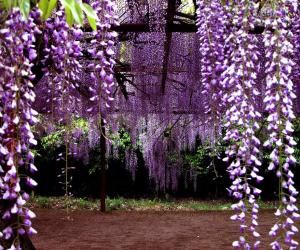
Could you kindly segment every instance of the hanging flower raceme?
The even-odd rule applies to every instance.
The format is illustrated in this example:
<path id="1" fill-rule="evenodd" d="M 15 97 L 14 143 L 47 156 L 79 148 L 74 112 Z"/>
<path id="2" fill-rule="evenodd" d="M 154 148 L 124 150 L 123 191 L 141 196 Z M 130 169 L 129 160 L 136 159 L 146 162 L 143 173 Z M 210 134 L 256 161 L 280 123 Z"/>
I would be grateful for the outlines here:
<path id="1" fill-rule="evenodd" d="M 197 20 L 198 32 L 200 43 L 201 65 L 201 70 L 202 84 L 204 89 L 203 94 L 208 97 L 206 111 L 209 115 L 208 122 L 211 122 L 216 127 L 220 124 L 222 113 L 222 96 L 221 75 L 225 68 L 224 65 L 224 49 L 225 35 L 227 30 L 226 26 L 228 18 L 227 17 L 224 6 L 222 6 L 220 1 L 207 1 L 199 0 L 197 3 L 198 7 L 197 12 Z"/>
<path id="2" fill-rule="evenodd" d="M 276 223 L 272 228 L 269 234 L 274 237 L 274 241 L 271 243 L 272 249 L 282 249 L 287 246 L 291 249 L 298 249 L 298 242 L 292 238 L 299 231 L 294 224 L 294 220 L 300 217 L 296 204 L 296 196 L 298 193 L 295 188 L 293 179 L 294 175 L 291 168 L 296 162 L 293 146 L 297 145 L 292 135 L 293 131 L 292 121 L 295 117 L 293 110 L 293 101 L 296 97 L 292 80 L 291 79 L 292 68 L 295 64 L 291 59 L 293 52 L 293 46 L 292 44 L 293 34 L 289 27 L 297 10 L 297 1 L 289 0 L 291 1 L 280 1 L 276 2 L 275 10 L 272 16 L 266 20 L 266 31 L 264 34 L 264 42 L 266 49 L 266 55 L 267 59 L 266 68 L 267 77 L 266 96 L 264 100 L 265 110 L 268 114 L 268 129 L 270 134 L 269 139 L 263 144 L 271 149 L 269 170 L 274 171 L 279 179 L 279 205 L 275 214 L 277 219 Z"/>
<path id="3" fill-rule="evenodd" d="M 291 79 L 295 87 L 294 90 L 296 95 L 298 96 L 299 94 L 300 89 L 296 86 L 300 86 L 300 54 L 299 56 L 300 50 L 300 23 L 298 22 L 300 14 L 298 9 L 297 15 L 294 15 L 292 22 L 292 27 L 291 27 L 293 35 L 292 43 L 293 45 L 293 56 L 290 58 L 292 59 L 294 63 L 293 70 L 292 74 Z M 295 106 L 298 107 L 298 104 L 296 100 Z M 299 109 L 299 107 L 298 110 L 295 110 L 296 113 Z"/>
<path id="4" fill-rule="evenodd" d="M 45 66 L 44 71 L 47 78 L 47 83 L 48 93 L 46 103 L 50 103 L 51 108 L 47 111 L 53 115 L 57 114 L 61 121 L 71 120 L 70 114 L 76 115 L 76 103 L 80 102 L 76 93 L 80 88 L 79 83 L 79 78 L 82 66 L 79 61 L 80 56 L 82 56 L 80 43 L 79 41 L 83 31 L 78 27 L 74 27 L 70 28 L 67 23 L 65 15 L 63 10 L 60 10 L 55 13 L 54 17 L 47 20 L 45 24 L 45 30 L 43 34 L 44 43 L 45 45 L 43 62 Z"/>
<path id="5" fill-rule="evenodd" d="M 76 134 L 71 133 L 72 122 L 78 117 L 80 109 L 78 108 L 81 101 L 80 97 L 82 89 L 80 83 L 80 79 L 82 68 L 81 64 L 79 60 L 82 55 L 82 50 L 80 40 L 83 33 L 79 26 L 75 26 L 69 27 L 66 18 L 64 10 L 60 9 L 50 18 L 46 21 L 44 35 L 43 37 L 45 45 L 44 54 L 45 54 L 43 62 L 45 66 L 44 71 L 47 78 L 47 87 L 48 91 L 46 103 L 50 103 L 47 111 L 52 115 L 52 122 L 58 121 L 59 125 L 64 125 L 63 135 L 63 139 L 65 147 L 65 152 L 58 155 L 58 159 L 65 161 L 65 165 L 62 170 L 62 173 L 57 177 L 63 177 L 65 194 L 67 196 L 71 195 L 70 194 L 69 190 L 72 177 L 69 172 L 70 168 L 68 158 L 70 154 L 77 158 L 77 151 Z"/>
<path id="6" fill-rule="evenodd" d="M 237 213 L 230 218 L 240 222 L 240 230 L 242 234 L 238 241 L 233 242 L 233 246 L 239 248 L 250 249 L 251 245 L 249 232 L 257 239 L 260 235 L 257 231 L 258 206 L 257 199 L 261 191 L 255 185 L 263 179 L 258 172 L 261 165 L 259 158 L 259 150 L 260 140 L 256 137 L 255 133 L 259 127 L 258 122 L 261 116 L 256 107 L 256 100 L 259 93 L 255 85 L 258 70 L 257 65 L 258 58 L 257 37 L 248 33 L 249 30 L 254 28 L 255 20 L 254 12 L 256 13 L 258 5 L 246 0 L 234 5 L 232 21 L 234 27 L 226 42 L 233 46 L 230 54 L 226 61 L 228 69 L 223 73 L 224 78 L 222 82 L 224 90 L 224 102 L 227 108 L 225 116 L 225 122 L 226 134 L 224 139 L 230 143 L 226 151 L 227 157 L 223 160 L 231 163 L 228 169 L 232 183 L 230 190 L 231 195 L 239 201 L 231 207 Z M 256 239 L 253 243 L 253 249 L 258 248 L 260 241 Z"/>
<path id="7" fill-rule="evenodd" d="M 222 115 L 224 108 L 222 105 L 222 97 L 223 89 L 221 84 L 222 74 L 227 66 L 224 62 L 225 58 L 225 50 L 224 45 L 226 36 L 228 32 L 228 19 L 229 14 L 225 10 L 225 8 L 220 1 L 207 1 L 199 0 L 197 3 L 197 20 L 198 34 L 200 42 L 200 48 L 199 48 L 201 59 L 201 81 L 203 90 L 202 93 L 206 98 L 205 109 L 207 116 L 206 122 L 213 127 L 213 132 L 210 141 L 212 149 L 215 155 L 218 155 L 217 145 L 216 145 L 221 138 L 221 125 Z M 213 160 L 211 165 L 216 169 Z M 218 176 L 217 172 L 215 170 L 216 176 Z"/>
<path id="8" fill-rule="evenodd" d="M 107 109 L 111 107 L 111 103 L 114 99 L 113 95 L 114 77 L 114 69 L 115 62 L 113 58 L 115 53 L 113 49 L 117 35 L 117 33 L 111 30 L 111 27 L 118 25 L 118 17 L 115 13 L 117 8 L 115 0 L 107 0 L 105 1 L 95 1 L 92 5 L 98 16 L 97 26 L 97 30 L 92 33 L 94 38 L 91 42 L 92 48 L 88 49 L 89 54 L 91 55 L 92 59 L 88 66 L 88 68 L 91 72 L 92 81 L 89 86 L 89 89 L 92 95 L 90 99 L 95 104 L 87 111 L 104 115 Z"/>
<path id="9" fill-rule="evenodd" d="M 38 18 L 40 14 L 38 10 L 33 10 L 27 20 L 23 17 L 19 10 L 13 9 L 9 15 L 2 29 L 0 29 L 0 54 L 1 58 L 0 67 L 0 172 L 0 192 L 1 220 L 6 228 L 0 228 L 0 249 L 3 249 L 2 243 L 5 241 L 12 243 L 11 249 L 20 249 L 20 244 L 19 235 L 30 234 L 37 233 L 31 226 L 31 219 L 35 217 L 35 213 L 24 207 L 29 197 L 27 193 L 23 191 L 23 185 L 27 185 L 31 188 L 38 184 L 30 177 L 26 175 L 37 171 L 33 161 L 34 156 L 29 147 L 37 144 L 30 127 L 37 122 L 37 112 L 31 108 L 35 98 L 32 81 L 34 77 L 31 70 L 33 64 L 31 63 L 36 57 L 35 44 L 35 35 L 40 32 L 34 23 L 34 19 Z"/>

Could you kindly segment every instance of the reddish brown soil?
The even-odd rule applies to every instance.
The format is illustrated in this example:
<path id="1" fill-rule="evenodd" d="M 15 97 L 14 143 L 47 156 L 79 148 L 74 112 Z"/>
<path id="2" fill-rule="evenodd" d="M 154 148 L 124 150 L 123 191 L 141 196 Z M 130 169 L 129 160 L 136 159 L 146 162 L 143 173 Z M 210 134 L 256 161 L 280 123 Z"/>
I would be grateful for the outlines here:
<path id="1" fill-rule="evenodd" d="M 38 250 L 65 250 L 114 249 L 135 249 L 148 250 L 160 249 L 164 250 L 171 249 L 197 249 L 201 250 L 212 249 L 218 250 L 231 249 L 231 242 L 237 239 L 238 235 L 238 228 L 237 224 L 229 219 L 231 212 L 120 212 L 115 212 L 104 214 L 98 212 L 84 211 L 78 211 L 70 213 L 71 220 L 67 219 L 66 211 L 58 210 L 41 209 L 36 211 L 38 216 L 34 223 L 36 228 L 39 232 L 37 236 L 33 237 L 33 241 Z M 271 249 L 268 245 L 270 240 L 267 235 L 268 230 L 273 224 L 274 216 L 272 211 L 264 211 L 260 213 L 260 227 L 259 231 L 262 235 L 264 243 L 260 249 Z M 299 233 L 296 237 L 300 238 Z"/>

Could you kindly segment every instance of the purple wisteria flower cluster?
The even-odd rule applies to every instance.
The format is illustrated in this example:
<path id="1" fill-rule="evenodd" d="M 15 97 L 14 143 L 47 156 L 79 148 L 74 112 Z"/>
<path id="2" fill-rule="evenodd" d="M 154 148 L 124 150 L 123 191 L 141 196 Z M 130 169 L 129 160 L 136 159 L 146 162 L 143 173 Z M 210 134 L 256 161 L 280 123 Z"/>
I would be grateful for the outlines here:
<path id="1" fill-rule="evenodd" d="M 224 60 L 225 52 L 224 47 L 225 39 L 228 33 L 226 26 L 228 21 L 227 14 L 224 7 L 219 1 L 198 1 L 197 18 L 198 33 L 200 42 L 201 66 L 201 70 L 202 84 L 204 89 L 202 93 L 207 97 L 207 101 L 206 112 L 208 116 L 207 122 L 212 123 L 214 127 L 214 135 L 212 139 L 214 145 L 220 137 L 219 130 L 219 125 L 221 124 L 223 107 L 222 104 L 222 90 L 221 81 L 222 73 L 225 69 Z"/>
<path id="2" fill-rule="evenodd" d="M 40 33 L 34 21 L 40 14 L 38 10 L 33 10 L 27 20 L 22 15 L 19 10 L 14 9 L 9 15 L 2 29 L 0 29 L 0 53 L 1 57 L 0 68 L 0 151 L 0 202 L 3 213 L 0 214 L 1 218 L 6 226 L 0 233 L 0 238 L 13 242 L 10 249 L 20 249 L 20 244 L 19 235 L 30 234 L 36 233 L 36 230 L 32 227 L 31 219 L 35 217 L 35 214 L 25 206 L 29 196 L 26 192 L 22 191 L 21 184 L 33 187 L 37 185 L 36 181 L 27 175 L 38 171 L 33 162 L 34 154 L 30 151 L 29 146 L 38 144 L 31 130 L 31 126 L 37 122 L 37 112 L 31 108 L 35 98 L 32 81 L 35 78 L 31 71 L 33 65 L 32 62 L 36 57 L 35 42 L 35 35 Z M 4 247 L 0 245 L 0 250 Z"/>
<path id="3" fill-rule="evenodd" d="M 70 123 L 71 115 L 76 115 L 76 103 L 81 102 L 74 94 L 76 88 L 79 88 L 79 78 L 82 66 L 79 61 L 80 56 L 82 56 L 80 40 L 83 32 L 79 27 L 74 27 L 70 28 L 67 23 L 64 11 L 61 9 L 54 14 L 53 18 L 49 18 L 45 23 L 45 29 L 43 33 L 44 53 L 43 62 L 45 66 L 44 71 L 47 78 L 47 89 L 48 93 L 46 103 L 50 103 L 51 108 L 47 110 L 53 117 L 56 113 L 56 116 L 60 117 L 59 122 Z"/>
<path id="4" fill-rule="evenodd" d="M 46 111 L 51 115 L 51 119 L 53 123 L 57 122 L 65 126 L 63 133 L 63 139 L 65 147 L 64 157 L 59 157 L 65 159 L 65 166 L 62 170 L 61 174 L 65 182 L 64 187 L 66 196 L 70 195 L 69 190 L 71 179 L 69 172 L 68 154 L 72 154 L 75 155 L 76 153 L 74 145 L 75 143 L 72 137 L 71 128 L 72 120 L 79 115 L 78 104 L 81 100 L 76 92 L 80 87 L 80 78 L 82 66 L 79 60 L 82 55 L 82 50 L 80 40 L 83 33 L 80 27 L 76 26 L 70 27 L 67 22 L 64 10 L 60 9 L 53 14 L 45 23 L 45 28 L 43 34 L 44 56 L 42 61 L 44 65 L 44 75 L 47 79 L 47 84 L 46 88 L 48 93 L 46 103 L 51 104 L 44 107 L 49 109 Z"/>
<path id="5" fill-rule="evenodd" d="M 97 13 L 98 17 L 97 26 L 97 30 L 92 33 L 94 38 L 91 42 L 92 48 L 88 49 L 89 54 L 93 58 L 87 67 L 91 72 L 92 81 L 89 86 L 89 90 L 92 96 L 90 99 L 94 104 L 87 112 L 99 114 L 103 117 L 107 109 L 111 108 L 111 103 L 114 99 L 113 95 L 114 79 L 114 72 L 113 68 L 116 63 L 113 57 L 115 53 L 113 49 L 115 45 L 115 40 L 117 36 L 116 32 L 110 29 L 112 25 L 119 25 L 118 20 L 118 16 L 115 14 L 117 7 L 115 0 L 107 0 L 103 1 L 97 1 L 91 4 L 93 8 Z M 104 102 L 104 106 L 100 105 Z"/>
<path id="6" fill-rule="evenodd" d="M 0 215 L 6 226 L 0 234 L 0 241 L 14 242 L 10 249 L 21 249 L 21 242 L 20 235 L 37 233 L 31 226 L 31 220 L 36 215 L 24 206 L 29 197 L 27 193 L 23 191 L 23 184 L 33 188 L 37 183 L 26 174 L 37 170 L 33 163 L 34 156 L 29 147 L 37 144 L 30 127 L 37 122 L 37 112 L 31 108 L 35 100 L 32 81 L 36 80 L 31 70 L 34 63 L 41 62 L 43 66 L 43 77 L 42 82 L 46 83 L 46 98 L 42 110 L 51 115 L 53 123 L 57 122 L 65 127 L 64 139 L 68 149 L 72 149 L 68 143 L 73 143 L 71 131 L 72 120 L 79 115 L 78 111 L 82 110 L 82 99 L 81 93 L 83 88 L 80 83 L 83 70 L 80 60 L 83 56 L 82 43 L 82 30 L 76 25 L 69 27 L 66 20 L 65 10 L 59 7 L 43 24 L 40 19 L 41 13 L 36 8 L 32 9 L 28 18 L 24 17 L 17 8 L 11 11 L 5 23 L 0 30 L 0 54 L 2 59 L 0 65 L 0 77 L 1 81 L 0 90 L 0 179 L 1 211 L 5 211 Z M 111 25 L 118 25 L 116 12 L 116 2 L 108 0 L 102 1 L 93 1 L 93 7 L 97 10 L 99 18 L 97 24 L 98 30 L 92 33 L 95 37 L 91 43 L 94 48 L 93 60 L 94 64 L 89 65 L 93 70 L 92 77 L 94 81 L 90 86 L 90 90 L 94 89 L 93 96 L 96 100 L 98 96 L 105 99 L 106 107 L 99 107 L 99 102 L 95 102 L 93 107 L 96 113 L 108 108 L 112 99 L 113 75 L 113 67 L 116 63 L 112 58 L 114 54 L 113 47 L 117 33 L 110 31 Z M 39 44 L 39 53 L 35 48 L 35 44 Z M 42 35 L 38 27 L 44 28 Z M 70 153 L 66 150 L 66 157 Z M 0 250 L 4 247 L 0 245 Z"/>
<path id="7" fill-rule="evenodd" d="M 223 160 L 231 162 L 228 171 L 233 182 L 230 188 L 230 192 L 234 198 L 240 201 L 231 206 L 236 213 L 230 218 L 240 222 L 240 230 L 243 235 L 237 241 L 233 242 L 233 246 L 250 250 L 251 246 L 247 232 L 249 230 L 256 239 L 261 235 L 257 231 L 258 207 L 257 199 L 261 191 L 254 185 L 264 179 L 259 173 L 259 168 L 262 164 L 259 158 L 259 150 L 260 140 L 256 137 L 255 133 L 259 127 L 259 122 L 261 115 L 257 110 L 256 103 L 256 97 L 260 94 L 256 87 L 257 69 L 259 54 L 257 46 L 257 37 L 248 33 L 249 29 L 254 28 L 255 22 L 255 15 L 258 5 L 250 1 L 242 1 L 234 7 L 234 13 L 232 17 L 232 23 L 242 27 L 234 27 L 227 40 L 232 46 L 232 50 L 226 63 L 228 67 L 223 74 L 224 78 L 222 82 L 224 90 L 223 101 L 227 109 L 225 115 L 225 122 L 226 134 L 224 140 L 228 141 L 230 145 L 226 151 L 227 157 Z M 258 248 L 260 241 L 256 240 L 253 245 L 254 249 Z"/>
<path id="8" fill-rule="evenodd" d="M 256 134 L 263 118 L 260 112 L 259 102 L 260 90 L 266 89 L 265 97 L 263 103 L 268 123 L 269 138 L 263 145 L 271 149 L 269 170 L 275 171 L 280 183 L 279 198 L 279 206 L 276 212 L 277 221 L 269 233 L 275 238 L 271 245 L 273 249 L 283 249 L 283 246 L 289 246 L 289 249 L 296 249 L 299 243 L 292 237 L 299 231 L 294 224 L 294 220 L 299 217 L 298 209 L 295 204 L 298 191 L 295 189 L 291 167 L 296 161 L 293 147 L 297 144 L 292 136 L 293 130 L 292 121 L 295 117 L 293 110 L 293 101 L 296 97 L 292 80 L 292 71 L 295 65 L 291 58 L 294 52 L 293 43 L 293 35 L 290 28 L 297 12 L 297 1 L 280 1 L 273 6 L 272 14 L 262 20 L 259 16 L 259 4 L 245 0 L 230 6 L 215 2 L 198 1 L 198 32 L 200 36 L 200 49 L 202 57 L 202 84 L 205 88 L 204 93 L 210 94 L 207 111 L 212 117 L 223 104 L 227 111 L 219 109 L 218 120 L 224 118 L 226 133 L 224 140 L 228 141 L 229 145 L 226 151 L 227 157 L 223 160 L 230 163 L 228 171 L 233 182 L 229 190 L 232 196 L 239 201 L 231 207 L 237 212 L 230 218 L 240 222 L 240 230 L 242 234 L 238 240 L 233 242 L 233 247 L 248 249 L 252 248 L 257 249 L 260 243 L 257 227 L 258 211 L 259 207 L 257 199 L 262 191 L 255 185 L 264 179 L 259 172 L 261 164 L 259 150 L 261 143 Z M 264 48 L 264 55 L 260 55 L 260 50 L 258 46 L 261 37 L 251 33 L 258 24 L 266 26 L 263 34 Z M 264 75 L 257 77 L 261 70 L 259 60 L 265 55 Z M 216 74 L 221 67 L 221 76 Z M 217 19 L 219 15 L 227 21 Z M 228 35 L 224 41 L 222 34 Z M 252 238 L 257 239 L 251 244 Z M 249 230 L 253 236 L 248 235 Z"/>
<path id="9" fill-rule="evenodd" d="M 264 99 L 265 109 L 268 115 L 268 128 L 270 136 L 263 145 L 271 149 L 269 170 L 274 171 L 279 179 L 280 186 L 279 195 L 279 205 L 275 214 L 277 219 L 276 223 L 269 232 L 270 236 L 274 237 L 274 241 L 271 243 L 272 249 L 282 249 L 287 246 L 291 249 L 297 249 L 299 243 L 292 237 L 299 231 L 294 224 L 294 220 L 300 217 L 296 204 L 296 196 L 299 192 L 295 189 L 293 179 L 294 175 L 291 168 L 296 162 L 293 146 L 297 145 L 292 135 L 293 131 L 292 121 L 295 117 L 293 110 L 293 101 L 296 97 L 295 92 L 294 85 L 292 81 L 292 71 L 294 64 L 291 58 L 294 52 L 293 42 L 293 34 L 289 27 L 292 23 L 293 18 L 297 12 L 297 1 L 290 0 L 288 1 L 279 1 L 276 5 L 274 15 L 266 20 L 266 26 L 268 30 L 264 35 L 264 44 L 266 48 L 266 56 L 267 60 L 266 67 L 266 94 Z"/>

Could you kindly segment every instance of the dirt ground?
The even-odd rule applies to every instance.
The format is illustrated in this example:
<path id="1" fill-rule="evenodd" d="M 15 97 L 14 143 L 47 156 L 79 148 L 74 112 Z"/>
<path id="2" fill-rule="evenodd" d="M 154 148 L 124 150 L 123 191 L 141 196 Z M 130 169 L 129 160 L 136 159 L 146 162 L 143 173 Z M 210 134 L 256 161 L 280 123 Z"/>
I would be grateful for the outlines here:
<path id="1" fill-rule="evenodd" d="M 107 249 L 111 250 L 118 249 L 138 249 L 142 250 L 169 249 L 176 249 L 201 250 L 212 249 L 219 250 L 232 249 L 231 242 L 237 239 L 238 235 L 238 227 L 237 223 L 230 221 L 229 217 L 233 214 L 230 211 L 218 212 L 124 212 L 120 211 L 103 214 L 93 211 L 77 211 L 70 213 L 71 219 L 68 220 L 66 212 L 62 210 L 40 209 L 35 211 L 39 216 L 34 222 L 35 227 L 38 231 L 38 235 L 33 237 L 33 241 L 38 250 L 74 250 Z M 274 221 L 273 211 L 262 211 L 260 214 L 260 232 L 265 243 L 259 249 L 271 249 L 268 245 L 270 240 L 267 234 Z M 299 233 L 296 237 L 300 239 Z"/>

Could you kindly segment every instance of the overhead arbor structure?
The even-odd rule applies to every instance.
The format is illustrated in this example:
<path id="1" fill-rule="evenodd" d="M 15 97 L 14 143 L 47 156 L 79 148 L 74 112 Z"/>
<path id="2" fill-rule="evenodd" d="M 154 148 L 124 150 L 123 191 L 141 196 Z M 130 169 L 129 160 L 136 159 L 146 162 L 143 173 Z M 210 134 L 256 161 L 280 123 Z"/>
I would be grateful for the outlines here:
<path id="1" fill-rule="evenodd" d="M 204 103 L 206 98 L 200 93 L 204 90 L 199 86 L 200 73 L 199 42 L 196 33 L 196 6 L 194 2 L 167 1 L 118 1 L 118 15 L 120 19 L 120 25 L 112 26 L 112 30 L 118 32 L 118 42 L 116 52 L 114 72 L 116 87 L 113 94 L 114 100 L 110 108 L 103 104 L 101 110 L 102 115 L 115 132 L 124 125 L 131 136 L 133 143 L 141 141 L 141 149 L 150 172 L 150 176 L 155 182 L 158 189 L 164 190 L 168 188 L 176 189 L 181 170 L 182 162 L 179 157 L 171 165 L 167 163 L 168 154 L 176 152 L 180 157 L 180 152 L 187 149 L 192 150 L 195 145 L 195 139 L 199 134 L 204 142 L 211 134 L 210 128 L 206 132 Z M 74 93 L 80 101 L 82 108 L 78 109 L 73 106 L 73 111 L 82 116 L 89 117 L 91 124 L 94 117 L 94 112 L 85 112 L 93 108 L 92 94 L 89 90 L 89 85 L 92 80 L 90 76 L 92 69 L 88 66 L 94 59 L 88 60 L 89 51 L 95 46 L 89 42 L 93 39 L 93 32 L 87 27 L 82 38 L 83 46 L 83 55 L 81 61 L 84 66 L 79 84 L 75 89 Z M 48 87 L 45 88 L 46 77 L 38 85 L 38 92 L 44 93 L 41 103 L 39 111 L 43 113 L 55 113 L 51 107 L 52 102 L 47 94 Z M 137 166 L 137 159 L 136 152 L 130 150 L 126 153 L 128 166 L 134 176 Z M 96 123 L 91 125 L 89 143 L 95 146 L 98 142 L 99 135 Z M 197 174 L 190 172 L 184 174 L 196 181 Z M 61 116 L 61 112 L 57 112 L 56 117 Z M 108 140 L 107 149 L 111 148 Z"/>
<path id="2" fill-rule="evenodd" d="M 116 59 L 117 63 L 115 71 L 118 93 L 112 112 L 114 117 L 122 118 L 134 141 L 140 141 L 144 158 L 149 169 L 150 176 L 154 179 L 158 189 L 176 188 L 178 178 L 181 174 L 182 162 L 180 158 L 180 153 L 185 150 L 194 148 L 196 135 L 200 135 L 203 142 L 210 132 L 205 132 L 205 118 L 204 99 L 201 93 L 203 89 L 199 88 L 200 74 L 199 44 L 196 32 L 196 2 L 166 1 L 145 1 L 141 3 L 130 1 L 122 6 L 120 13 L 121 21 L 120 26 L 114 28 L 119 34 L 120 41 Z M 135 172 L 136 166 L 134 152 L 128 152 L 130 167 Z M 167 162 L 169 153 L 174 153 L 178 156 L 175 162 Z M 189 172 L 190 177 L 196 177 L 195 173 Z"/>

